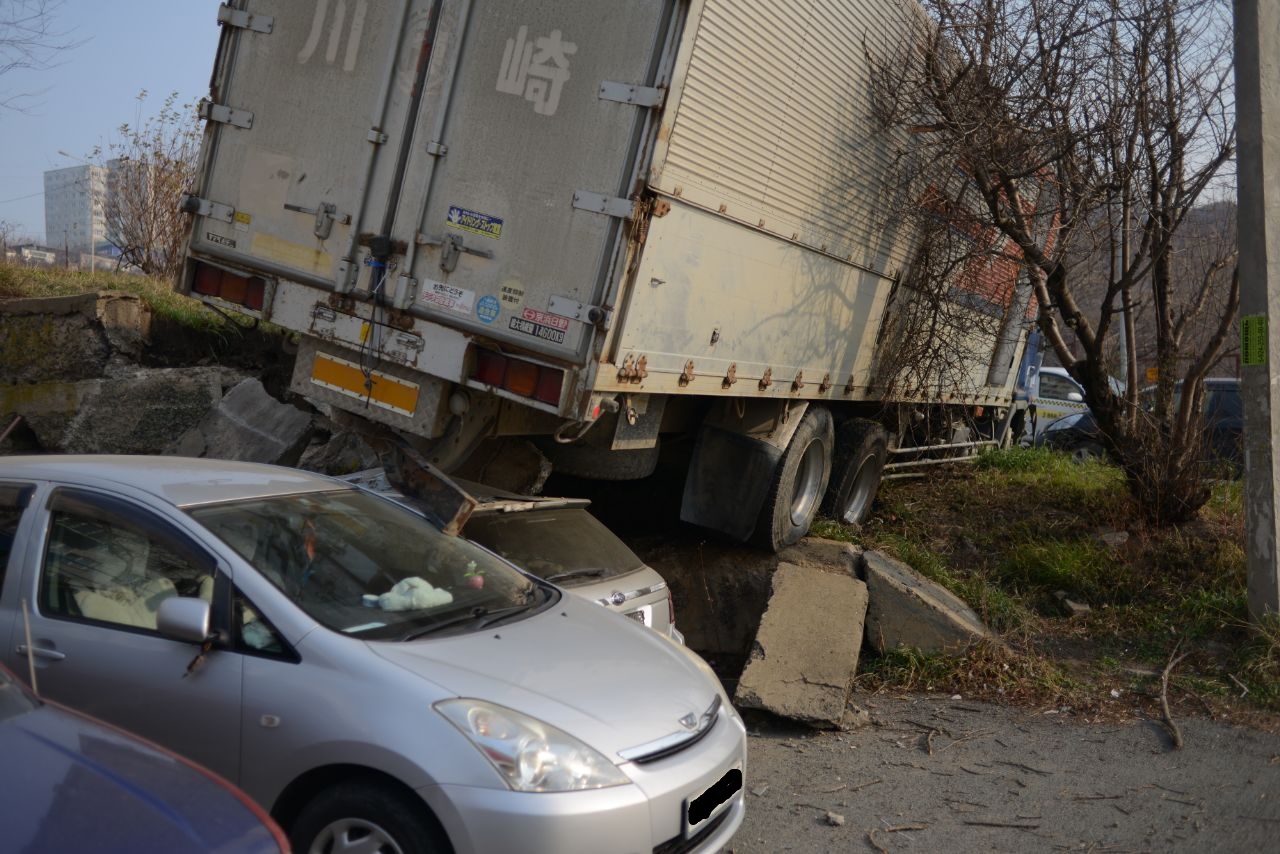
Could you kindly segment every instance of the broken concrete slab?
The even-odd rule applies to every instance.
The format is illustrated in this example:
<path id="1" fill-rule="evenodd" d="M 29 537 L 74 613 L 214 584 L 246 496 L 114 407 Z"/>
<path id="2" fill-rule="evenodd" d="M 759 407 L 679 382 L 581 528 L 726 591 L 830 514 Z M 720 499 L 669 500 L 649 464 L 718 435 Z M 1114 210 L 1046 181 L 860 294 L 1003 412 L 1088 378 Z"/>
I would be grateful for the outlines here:
<path id="1" fill-rule="evenodd" d="M 13 415 L 21 415 L 42 450 L 70 453 L 108 453 L 141 454 L 152 453 L 198 423 L 222 397 L 224 370 L 217 368 L 196 369 L 137 369 L 112 376 L 74 382 L 58 381 L 28 384 L 0 385 L 0 420 L 8 423 Z"/>
<path id="2" fill-rule="evenodd" d="M 863 553 L 863 569 L 870 599 L 866 622 L 866 641 L 879 652 L 903 646 L 914 647 L 924 652 L 959 652 L 978 640 L 990 637 L 990 632 L 981 619 L 969 606 L 949 591 L 921 575 L 909 566 L 878 551 L 870 550 Z"/>
<path id="3" fill-rule="evenodd" d="M 752 653 L 737 686 L 734 703 L 741 707 L 760 709 L 817 727 L 839 728 L 845 717 L 863 637 L 863 621 L 868 605 L 867 585 L 848 574 L 781 562 L 773 576 L 773 591 L 761 620 Z"/>
<path id="4" fill-rule="evenodd" d="M 297 466 L 304 470 L 339 476 L 378 467 L 380 463 L 378 456 L 359 435 L 351 431 L 343 430 L 332 424 L 319 424 L 317 428 L 323 431 L 328 427 L 327 435 L 323 432 L 318 442 L 313 438 L 299 459 Z"/>
<path id="5" fill-rule="evenodd" d="M 248 378 L 239 383 L 224 395 L 217 407 L 207 413 L 199 423 L 184 434 L 166 450 L 166 454 L 291 465 L 296 465 L 307 444 L 312 428 L 312 415 L 271 397 L 257 378 Z"/>
<path id="6" fill-rule="evenodd" d="M 846 543 L 809 537 L 776 555 L 737 544 L 709 539 L 703 535 L 665 535 L 643 541 L 631 539 L 628 543 L 644 561 L 661 573 L 672 589 L 677 609 L 677 622 L 689 646 L 718 664 L 734 662 L 740 667 L 752 645 L 771 594 L 771 578 L 781 561 L 802 566 L 817 566 L 853 575 L 860 560 L 861 548 Z"/>
<path id="7" fill-rule="evenodd" d="M 0 364 L 3 368 L 0 384 L 15 384 L 86 380 L 101 377 L 116 363 L 135 361 L 150 338 L 151 312 L 145 302 L 133 294 L 103 291 L 62 297 L 30 298 L 0 300 Z"/>

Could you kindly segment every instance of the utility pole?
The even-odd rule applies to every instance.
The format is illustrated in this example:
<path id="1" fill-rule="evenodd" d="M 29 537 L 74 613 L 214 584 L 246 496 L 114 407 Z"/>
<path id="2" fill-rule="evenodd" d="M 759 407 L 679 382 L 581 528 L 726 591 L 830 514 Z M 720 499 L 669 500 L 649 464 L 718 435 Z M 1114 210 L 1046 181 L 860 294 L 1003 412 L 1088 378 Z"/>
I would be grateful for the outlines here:
<path id="1" fill-rule="evenodd" d="M 1280 315 L 1280 283 L 1280 58 L 1275 50 L 1280 43 L 1280 5 L 1273 0 L 1234 0 L 1235 59 L 1238 135 L 1238 228 L 1239 250 L 1242 394 L 1244 409 L 1245 499 L 1249 613 L 1255 623 L 1269 613 L 1280 614 L 1280 567 L 1277 563 L 1277 519 L 1275 505 L 1280 479 L 1275 449 L 1280 439 L 1280 414 L 1276 406 L 1280 388 Z"/>

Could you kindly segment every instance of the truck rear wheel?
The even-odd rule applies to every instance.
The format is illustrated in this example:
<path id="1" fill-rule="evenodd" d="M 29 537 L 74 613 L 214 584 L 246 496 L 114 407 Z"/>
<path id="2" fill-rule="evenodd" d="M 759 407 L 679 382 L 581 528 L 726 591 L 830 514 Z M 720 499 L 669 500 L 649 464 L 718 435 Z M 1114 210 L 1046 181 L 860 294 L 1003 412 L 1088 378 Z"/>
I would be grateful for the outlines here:
<path id="1" fill-rule="evenodd" d="M 822 407 L 810 405 L 776 468 L 770 490 L 761 509 L 751 540 L 753 544 L 775 552 L 795 543 L 805 535 L 817 512 L 831 473 L 834 442 L 833 422 L 829 411 Z"/>
<path id="2" fill-rule="evenodd" d="M 881 481 L 887 456 L 887 433 L 879 423 L 865 419 L 853 419 L 841 425 L 836 433 L 834 461 L 830 485 L 823 506 L 825 514 L 845 524 L 856 525 L 866 521 Z"/>

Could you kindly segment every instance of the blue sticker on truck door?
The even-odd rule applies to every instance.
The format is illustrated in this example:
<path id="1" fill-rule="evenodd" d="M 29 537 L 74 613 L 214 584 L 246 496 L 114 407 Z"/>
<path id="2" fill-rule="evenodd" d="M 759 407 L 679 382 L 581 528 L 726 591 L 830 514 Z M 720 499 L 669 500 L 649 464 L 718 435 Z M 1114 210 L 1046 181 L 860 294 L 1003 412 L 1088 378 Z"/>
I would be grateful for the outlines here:
<path id="1" fill-rule="evenodd" d="M 447 226 L 496 239 L 500 239 L 503 223 L 503 219 L 455 206 L 450 206 L 447 217 Z"/>

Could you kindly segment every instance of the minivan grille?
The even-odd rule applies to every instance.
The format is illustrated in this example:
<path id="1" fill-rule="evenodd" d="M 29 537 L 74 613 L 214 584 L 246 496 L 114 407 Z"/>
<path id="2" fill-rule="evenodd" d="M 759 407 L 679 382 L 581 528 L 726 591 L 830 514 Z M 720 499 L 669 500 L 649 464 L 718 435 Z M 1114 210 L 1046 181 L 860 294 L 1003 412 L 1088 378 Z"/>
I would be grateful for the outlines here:
<path id="1" fill-rule="evenodd" d="M 649 743 L 618 752 L 623 759 L 641 764 L 657 761 L 680 752 L 696 744 L 715 728 L 720 716 L 721 708 L 721 697 L 717 694 L 713 701 L 697 722 L 696 728 L 690 731 L 674 733 Z"/>

